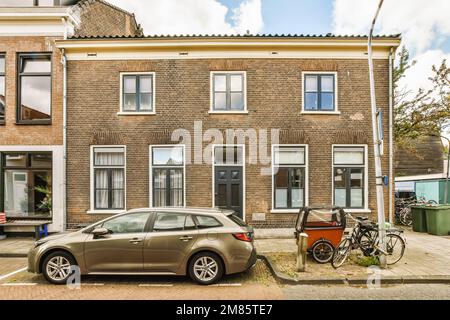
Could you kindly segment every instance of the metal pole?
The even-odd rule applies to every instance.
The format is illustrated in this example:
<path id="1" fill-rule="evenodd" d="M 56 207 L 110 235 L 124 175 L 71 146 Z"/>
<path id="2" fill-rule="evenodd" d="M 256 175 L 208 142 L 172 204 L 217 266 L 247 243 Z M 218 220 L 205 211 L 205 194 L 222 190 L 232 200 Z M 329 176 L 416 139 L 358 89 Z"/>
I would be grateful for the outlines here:
<path id="1" fill-rule="evenodd" d="M 394 142 L 393 139 L 393 62 L 394 58 L 393 57 L 394 51 L 392 47 L 389 53 L 389 183 L 389 188 L 388 186 L 389 194 L 389 213 L 388 211 L 389 219 L 389 223 L 392 224 L 394 223 L 393 214 L 393 205 L 394 199 L 393 201 L 394 179 L 395 179 L 393 171 L 394 148 L 393 147 Z"/>
<path id="2" fill-rule="evenodd" d="M 378 128 L 377 121 L 377 112 L 375 88 L 374 74 L 372 56 L 372 39 L 375 23 L 384 0 L 380 0 L 376 13 L 373 19 L 368 39 L 368 59 L 369 69 L 370 91 L 371 105 L 372 121 L 373 141 L 375 164 L 376 190 L 377 198 L 378 227 L 379 229 L 379 245 L 381 250 L 385 252 L 386 251 L 385 234 L 385 222 L 384 203 L 381 162 L 381 154 Z M 380 267 L 385 268 L 386 266 L 386 258 L 382 253 L 380 256 Z"/>

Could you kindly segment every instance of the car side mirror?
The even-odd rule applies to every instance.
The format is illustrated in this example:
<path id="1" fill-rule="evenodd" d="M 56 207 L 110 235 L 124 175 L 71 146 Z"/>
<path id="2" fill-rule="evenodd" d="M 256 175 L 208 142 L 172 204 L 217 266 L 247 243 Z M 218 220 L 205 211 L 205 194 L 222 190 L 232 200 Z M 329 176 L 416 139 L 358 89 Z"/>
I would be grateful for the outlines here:
<path id="1" fill-rule="evenodd" d="M 100 228 L 96 228 L 91 232 L 95 237 L 102 236 L 106 235 L 110 233 L 110 231 L 106 228 L 98 227 Z"/>

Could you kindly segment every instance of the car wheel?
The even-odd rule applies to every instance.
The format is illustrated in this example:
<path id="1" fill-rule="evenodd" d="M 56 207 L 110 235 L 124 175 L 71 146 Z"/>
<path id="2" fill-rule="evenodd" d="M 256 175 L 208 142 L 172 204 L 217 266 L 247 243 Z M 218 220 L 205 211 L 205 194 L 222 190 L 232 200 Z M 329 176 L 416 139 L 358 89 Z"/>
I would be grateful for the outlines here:
<path id="1" fill-rule="evenodd" d="M 216 254 L 208 252 L 202 252 L 193 256 L 190 260 L 188 268 L 191 279 L 198 283 L 203 285 L 207 285 L 215 283 L 222 278 L 224 269 L 221 258 Z"/>
<path id="2" fill-rule="evenodd" d="M 42 266 L 42 272 L 47 281 L 51 283 L 60 285 L 62 284 L 66 284 L 69 277 L 72 273 L 71 270 L 71 266 L 76 265 L 74 258 L 68 253 L 63 251 L 57 251 L 48 255 L 45 259 Z"/>

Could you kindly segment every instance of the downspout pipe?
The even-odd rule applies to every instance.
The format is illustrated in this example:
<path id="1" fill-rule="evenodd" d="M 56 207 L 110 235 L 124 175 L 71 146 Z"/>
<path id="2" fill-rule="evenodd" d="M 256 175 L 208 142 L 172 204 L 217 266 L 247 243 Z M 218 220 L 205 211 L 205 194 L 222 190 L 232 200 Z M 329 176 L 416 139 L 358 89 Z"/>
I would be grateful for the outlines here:
<path id="1" fill-rule="evenodd" d="M 391 47 L 389 54 L 389 187 L 388 185 L 389 193 L 389 223 L 392 224 L 394 223 L 394 217 L 393 213 L 394 203 L 393 204 L 394 184 L 395 180 L 393 167 L 394 157 L 394 150 L 393 127 L 394 114 L 393 109 L 393 73 L 394 55 L 393 57 L 394 51 Z"/>
<path id="2" fill-rule="evenodd" d="M 61 51 L 62 56 L 63 74 L 63 223 L 63 227 L 65 231 L 67 227 L 67 61 L 64 48 Z"/>

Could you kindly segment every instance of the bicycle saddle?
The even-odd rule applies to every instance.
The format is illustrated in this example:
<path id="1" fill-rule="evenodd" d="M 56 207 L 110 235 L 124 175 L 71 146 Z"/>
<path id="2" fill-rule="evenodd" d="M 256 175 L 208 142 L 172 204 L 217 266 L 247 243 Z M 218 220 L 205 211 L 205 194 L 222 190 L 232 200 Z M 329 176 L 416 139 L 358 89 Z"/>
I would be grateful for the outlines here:
<path id="1" fill-rule="evenodd" d="M 368 220 L 368 217 L 356 217 L 356 219 L 360 221 L 364 221 Z"/>

